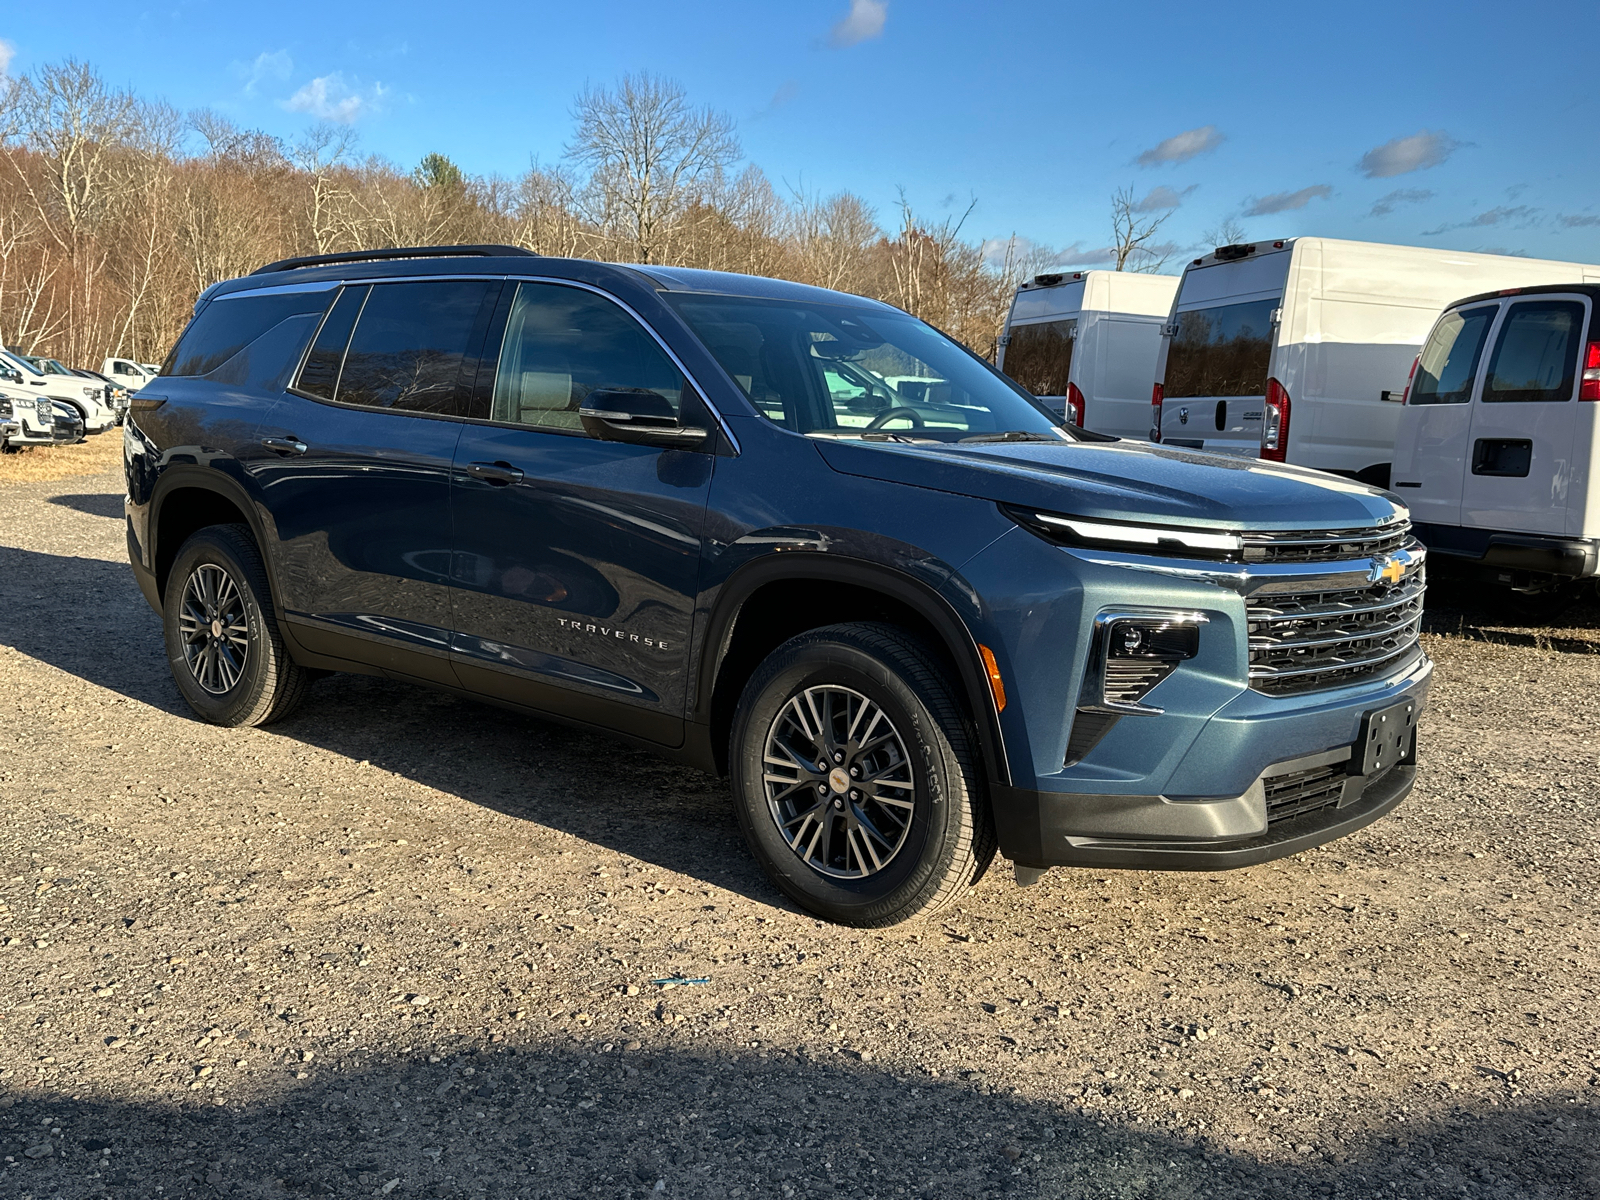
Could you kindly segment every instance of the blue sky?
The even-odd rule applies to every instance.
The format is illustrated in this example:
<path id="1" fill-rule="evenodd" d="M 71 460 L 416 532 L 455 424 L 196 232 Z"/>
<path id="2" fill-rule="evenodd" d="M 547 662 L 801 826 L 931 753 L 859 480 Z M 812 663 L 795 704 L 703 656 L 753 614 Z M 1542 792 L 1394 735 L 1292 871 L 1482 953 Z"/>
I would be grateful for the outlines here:
<path id="1" fill-rule="evenodd" d="M 974 238 L 1022 237 L 1084 257 L 1107 243 L 1109 194 L 1126 185 L 1153 206 L 1178 203 L 1162 234 L 1187 250 L 1225 216 L 1239 220 L 1250 238 L 1313 234 L 1600 262 L 1600 96 L 1595 64 L 1600 5 L 1589 3 L 1226 4 L 805 0 L 747 5 L 592 0 L 587 5 L 528 3 L 172 3 L 159 7 L 71 1 L 0 8 L 0 35 L 12 74 L 73 55 L 93 63 L 111 81 L 185 109 L 209 105 L 242 124 L 292 138 L 320 115 L 351 123 L 363 148 L 409 166 L 430 150 L 444 152 L 470 173 L 518 174 L 532 158 L 558 161 L 571 128 L 569 109 L 578 90 L 642 69 L 668 76 L 735 119 L 746 154 L 782 188 L 858 192 L 891 221 L 900 187 L 916 207 L 937 218 L 977 201 L 963 232 Z"/>

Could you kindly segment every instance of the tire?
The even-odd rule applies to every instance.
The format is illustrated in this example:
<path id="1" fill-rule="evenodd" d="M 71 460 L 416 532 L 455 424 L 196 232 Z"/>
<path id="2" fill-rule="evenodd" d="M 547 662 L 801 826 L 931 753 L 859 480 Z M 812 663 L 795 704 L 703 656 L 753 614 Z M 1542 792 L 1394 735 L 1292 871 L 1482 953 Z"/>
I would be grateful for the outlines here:
<path id="1" fill-rule="evenodd" d="M 798 635 L 775 650 L 748 680 L 734 718 L 730 748 L 735 808 L 750 847 L 774 884 L 800 907 L 829 921 L 860 927 L 886 926 L 937 912 L 981 878 L 996 849 L 974 730 L 943 667 L 922 643 L 895 626 L 842 623 Z"/>
<path id="2" fill-rule="evenodd" d="M 310 683 L 309 673 L 290 659 L 277 624 L 264 565 L 246 525 L 226 525 L 203 528 L 183 542 L 167 580 L 163 618 L 168 663 L 181 694 L 198 716 L 211 723 L 226 726 L 259 726 L 285 718 L 303 701 Z"/>
<path id="3" fill-rule="evenodd" d="M 1515 623 L 1527 626 L 1542 626 L 1552 623 L 1583 598 L 1581 587 L 1571 583 L 1558 583 L 1536 592 L 1519 592 L 1507 587 L 1499 587 L 1492 593 L 1496 608 Z"/>

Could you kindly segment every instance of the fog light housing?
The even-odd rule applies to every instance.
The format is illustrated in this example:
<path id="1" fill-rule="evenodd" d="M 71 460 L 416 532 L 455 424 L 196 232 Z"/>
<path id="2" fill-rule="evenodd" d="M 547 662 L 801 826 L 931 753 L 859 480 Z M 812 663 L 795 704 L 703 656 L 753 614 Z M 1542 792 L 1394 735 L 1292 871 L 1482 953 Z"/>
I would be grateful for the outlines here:
<path id="1" fill-rule="evenodd" d="M 1203 613 L 1149 610 L 1102 613 L 1096 618 L 1090 658 L 1070 734 L 1064 765 L 1069 767 L 1082 760 L 1125 714 L 1159 715 L 1165 710 L 1144 703 L 1144 698 L 1184 661 L 1197 656 L 1200 626 L 1209 622 Z"/>

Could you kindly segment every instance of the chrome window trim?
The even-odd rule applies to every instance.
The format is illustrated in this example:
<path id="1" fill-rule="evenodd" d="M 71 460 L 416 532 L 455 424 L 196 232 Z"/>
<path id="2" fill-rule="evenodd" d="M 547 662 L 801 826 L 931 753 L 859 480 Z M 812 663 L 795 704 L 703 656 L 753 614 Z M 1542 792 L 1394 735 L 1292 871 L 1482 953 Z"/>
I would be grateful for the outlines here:
<path id="1" fill-rule="evenodd" d="M 215 302 L 219 303 L 234 300 L 261 296 L 329 291 L 343 286 L 343 281 L 308 281 L 295 284 L 289 284 L 231 292 L 215 297 Z"/>

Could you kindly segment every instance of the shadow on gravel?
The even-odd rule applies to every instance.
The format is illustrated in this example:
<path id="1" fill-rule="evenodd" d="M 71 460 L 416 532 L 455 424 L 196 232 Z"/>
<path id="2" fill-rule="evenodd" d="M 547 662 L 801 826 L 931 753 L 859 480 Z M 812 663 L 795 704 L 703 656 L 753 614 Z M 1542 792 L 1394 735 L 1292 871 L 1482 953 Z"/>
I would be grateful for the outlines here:
<path id="1" fill-rule="evenodd" d="M 49 503 L 68 508 L 90 515 L 122 520 L 125 515 L 123 495 L 92 493 L 63 495 L 49 498 Z"/>
<path id="2" fill-rule="evenodd" d="M 724 782 L 597 734 L 584 733 L 456 696 L 369 676 L 337 676 L 317 682 L 301 712 L 265 731 L 386 770 L 521 820 L 537 823 L 768 904 L 789 905 L 766 880 L 744 847 Z M 89 682 L 186 720 L 194 719 L 171 681 L 158 624 L 124 564 L 0 547 L 0 643 Z M 109 652 L 104 632 L 108 624 L 119 632 Z M 62 597 L 74 597 L 69 616 Z"/>
<path id="3" fill-rule="evenodd" d="M 1600 654 L 1600 599 L 1592 594 L 1553 613 L 1523 610 L 1505 594 L 1449 575 L 1431 576 L 1423 625 L 1424 633 L 1574 654 Z"/>
<path id="4" fill-rule="evenodd" d="M 0 1147 L 9 1158 L 0 1188 L 15 1197 L 363 1196 L 512 1197 L 922 1197 L 928 1200 L 1102 1196 L 1158 1198 L 1463 1197 L 1552 1200 L 1592 1196 L 1600 1182 L 1600 1122 L 1592 1106 L 1548 1105 L 1460 1112 L 1440 1123 L 1394 1123 L 1364 1144 L 1285 1153 L 1288 1161 L 1272 1165 L 1156 1128 L 1146 1131 L 991 1090 L 979 1072 L 959 1081 L 898 1077 L 835 1055 L 724 1056 L 673 1049 L 632 1053 L 574 1046 L 468 1051 L 430 1065 L 426 1048 L 377 1066 L 344 1071 L 320 1060 L 308 1078 L 263 1101 L 218 1106 L 204 1090 L 178 1101 L 98 1102 L 39 1092 L 19 1093 L 0 1114 Z"/>

